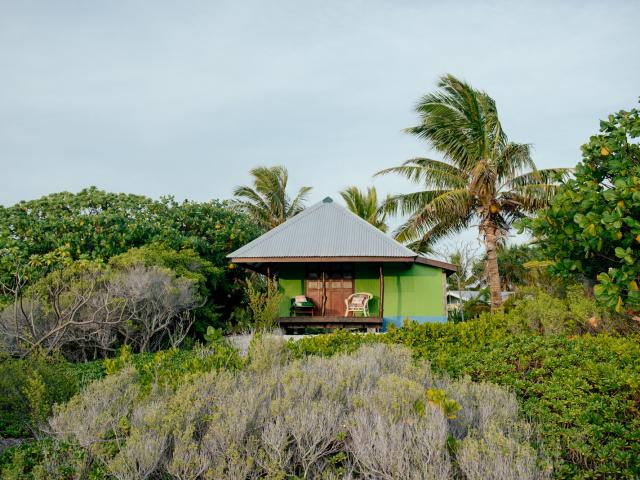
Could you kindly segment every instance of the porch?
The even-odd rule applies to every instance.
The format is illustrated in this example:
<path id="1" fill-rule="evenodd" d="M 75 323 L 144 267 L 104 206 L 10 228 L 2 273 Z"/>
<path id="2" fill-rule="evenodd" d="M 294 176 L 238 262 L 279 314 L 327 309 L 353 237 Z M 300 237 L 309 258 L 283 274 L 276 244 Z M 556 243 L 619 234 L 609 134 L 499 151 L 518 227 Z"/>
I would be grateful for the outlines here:
<path id="1" fill-rule="evenodd" d="M 306 328 L 314 328 L 331 330 L 340 329 L 356 330 L 370 332 L 377 332 L 382 328 L 383 320 L 381 317 L 366 317 L 322 316 L 299 316 L 295 317 L 280 317 L 278 320 L 280 327 L 288 334 L 303 333 Z"/>

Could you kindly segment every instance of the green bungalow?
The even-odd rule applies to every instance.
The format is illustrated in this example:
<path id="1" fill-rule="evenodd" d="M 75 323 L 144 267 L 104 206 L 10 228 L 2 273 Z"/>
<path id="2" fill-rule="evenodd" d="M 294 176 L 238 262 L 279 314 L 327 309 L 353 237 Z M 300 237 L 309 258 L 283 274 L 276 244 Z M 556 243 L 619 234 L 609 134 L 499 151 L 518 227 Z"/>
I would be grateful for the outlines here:
<path id="1" fill-rule="evenodd" d="M 446 322 L 446 276 L 455 272 L 455 265 L 423 257 L 402 245 L 348 210 L 338 205 L 328 197 L 321 202 L 312 206 L 229 255 L 232 262 L 268 276 L 277 278 L 280 291 L 285 295 L 280 307 L 280 326 L 288 331 L 311 326 L 329 328 L 339 327 L 365 329 L 371 331 L 385 329 L 388 324 L 401 325 L 406 318 L 420 322 Z"/>

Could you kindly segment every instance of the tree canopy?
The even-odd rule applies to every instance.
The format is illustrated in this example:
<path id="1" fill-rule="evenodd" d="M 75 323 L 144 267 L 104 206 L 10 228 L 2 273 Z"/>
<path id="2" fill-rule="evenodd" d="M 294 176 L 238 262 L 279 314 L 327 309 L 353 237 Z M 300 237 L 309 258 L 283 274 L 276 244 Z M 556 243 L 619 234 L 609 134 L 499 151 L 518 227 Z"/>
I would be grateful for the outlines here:
<path id="1" fill-rule="evenodd" d="M 245 273 L 229 264 L 226 255 L 259 235 L 260 230 L 251 219 L 230 202 L 177 202 L 171 197 L 154 200 L 144 196 L 107 192 L 91 187 L 76 194 L 65 192 L 51 194 L 36 200 L 24 201 L 9 207 L 0 207 L 0 283 L 6 286 L 14 285 L 18 269 L 23 280 L 27 278 L 32 283 L 65 262 L 83 259 L 106 262 L 133 249 L 154 245 L 164 247 L 130 252 L 129 257 L 136 255 L 144 258 L 147 264 L 155 262 L 159 266 L 178 269 L 188 256 L 192 257 L 192 265 L 200 264 L 200 275 L 199 288 L 206 289 L 209 299 L 207 306 L 198 312 L 212 320 L 220 313 L 227 315 L 232 300 L 240 300 L 243 291 L 236 280 L 244 277 Z"/>
<path id="2" fill-rule="evenodd" d="M 564 182 L 548 208 L 539 212 L 534 219 L 526 223 L 529 227 L 550 259 L 554 261 L 552 268 L 554 272 L 563 276 L 583 279 L 588 283 L 595 283 L 595 295 L 606 305 L 619 311 L 640 309 L 640 291 L 638 286 L 640 271 L 640 145 L 637 140 L 640 136 L 640 113 L 636 108 L 611 115 L 600 123 L 600 133 L 591 137 L 582 147 L 582 160 L 577 166 L 573 177 Z"/>

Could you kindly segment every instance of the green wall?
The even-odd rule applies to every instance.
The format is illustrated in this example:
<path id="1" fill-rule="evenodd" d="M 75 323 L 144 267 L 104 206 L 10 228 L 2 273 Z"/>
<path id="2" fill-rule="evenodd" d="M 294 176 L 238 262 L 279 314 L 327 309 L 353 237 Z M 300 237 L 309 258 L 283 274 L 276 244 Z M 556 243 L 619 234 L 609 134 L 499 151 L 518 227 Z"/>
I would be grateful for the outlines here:
<path id="1" fill-rule="evenodd" d="M 385 264 L 385 290 L 384 317 L 414 317 L 419 321 L 423 317 L 446 317 L 445 294 L 445 286 L 444 275 L 441 269 L 421 264 L 414 263 L 409 265 L 403 264 Z M 430 319 L 424 318 L 425 322 Z"/>
<path id="2" fill-rule="evenodd" d="M 283 293 L 283 299 L 280 305 L 279 313 L 281 317 L 286 317 L 290 316 L 291 298 L 297 295 L 305 295 L 305 290 L 304 281 L 306 273 L 305 265 L 301 264 L 287 264 L 280 267 L 278 275 L 278 283 L 280 292 Z"/>
<path id="3" fill-rule="evenodd" d="M 379 266 L 374 264 L 356 263 L 354 272 L 355 280 L 355 292 L 369 293 L 373 295 L 373 297 L 368 304 L 370 316 L 379 316 L 379 304 L 380 294 L 379 270 Z M 359 312 L 357 315 L 360 316 Z"/>
<path id="4" fill-rule="evenodd" d="M 385 283 L 384 317 L 387 322 L 399 324 L 407 317 L 420 321 L 446 321 L 445 302 L 445 284 L 443 272 L 438 268 L 420 264 L 387 263 L 384 267 Z M 306 270 L 304 264 L 288 264 L 280 266 L 278 275 L 280 291 L 284 294 L 280 307 L 280 316 L 289 316 L 290 300 L 296 295 L 305 295 L 304 281 Z M 372 316 L 378 315 L 379 301 L 379 268 L 378 264 L 355 263 L 355 291 L 372 293 L 373 297 L 369 304 L 369 309 Z"/>

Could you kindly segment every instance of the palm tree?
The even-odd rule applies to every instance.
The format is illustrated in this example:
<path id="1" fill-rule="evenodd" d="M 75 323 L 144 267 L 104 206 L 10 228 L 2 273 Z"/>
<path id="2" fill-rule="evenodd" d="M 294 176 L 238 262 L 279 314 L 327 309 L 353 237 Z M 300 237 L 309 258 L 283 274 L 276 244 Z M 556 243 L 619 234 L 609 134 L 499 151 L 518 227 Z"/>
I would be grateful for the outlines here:
<path id="1" fill-rule="evenodd" d="M 377 192 L 375 187 L 368 187 L 366 193 L 355 186 L 351 186 L 339 192 L 346 204 L 348 209 L 374 226 L 384 232 L 386 232 L 388 227 L 385 222 L 387 214 L 384 209 L 384 205 L 378 202 Z"/>
<path id="2" fill-rule="evenodd" d="M 253 187 L 243 186 L 236 187 L 234 194 L 237 198 L 237 202 L 260 226 L 266 230 L 272 229 L 303 210 L 305 200 L 312 187 L 302 187 L 292 201 L 286 193 L 288 178 L 287 169 L 283 166 L 275 166 L 271 167 L 256 167 L 249 171 L 253 178 Z"/>
<path id="3" fill-rule="evenodd" d="M 417 126 L 409 128 L 405 131 L 428 141 L 433 149 L 442 154 L 443 160 L 424 158 L 410 159 L 400 166 L 383 170 L 375 175 L 399 174 L 424 187 L 420 191 L 392 196 L 386 203 L 386 211 L 410 216 L 396 231 L 396 239 L 411 243 L 416 248 L 471 226 L 476 225 L 484 241 L 492 309 L 498 308 L 501 303 L 501 290 L 497 259 L 497 244 L 516 220 L 545 206 L 556 190 L 557 180 L 568 173 L 568 169 L 554 169 L 538 170 L 531 158 L 529 145 L 509 142 L 499 120 L 495 102 L 489 95 L 450 75 L 445 75 L 439 80 L 437 92 L 423 96 L 416 108 L 422 122 Z"/>

